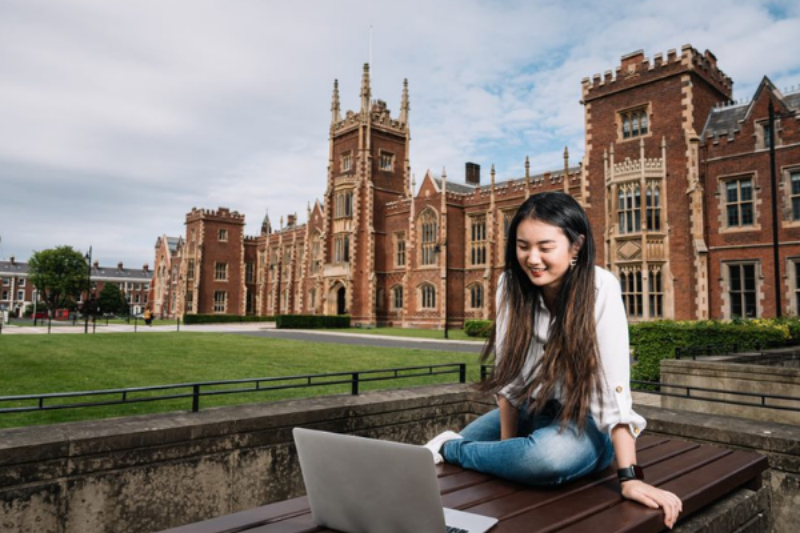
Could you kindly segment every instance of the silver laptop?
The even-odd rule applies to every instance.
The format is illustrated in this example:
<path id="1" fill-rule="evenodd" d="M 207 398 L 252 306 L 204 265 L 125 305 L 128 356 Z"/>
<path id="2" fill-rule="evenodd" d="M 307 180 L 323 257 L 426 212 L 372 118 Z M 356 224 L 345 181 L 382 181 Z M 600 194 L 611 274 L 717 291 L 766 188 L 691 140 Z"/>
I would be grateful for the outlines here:
<path id="1" fill-rule="evenodd" d="M 420 446 L 298 428 L 294 428 L 293 433 L 313 519 L 316 524 L 346 533 L 428 533 L 445 532 L 484 533 L 497 522 L 495 518 L 443 508 L 432 452 Z"/>

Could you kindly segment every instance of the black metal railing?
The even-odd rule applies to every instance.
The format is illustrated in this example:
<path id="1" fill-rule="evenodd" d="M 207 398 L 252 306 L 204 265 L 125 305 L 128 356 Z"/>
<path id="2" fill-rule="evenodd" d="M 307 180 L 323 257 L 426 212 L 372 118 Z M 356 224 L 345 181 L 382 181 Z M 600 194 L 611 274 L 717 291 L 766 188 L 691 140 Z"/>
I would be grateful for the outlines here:
<path id="1" fill-rule="evenodd" d="M 753 407 L 759 407 L 800 412 L 800 397 L 717 389 L 670 384 L 649 381 L 631 380 L 632 390 L 665 396 L 687 399 Z M 696 393 L 708 393 L 747 398 L 757 398 L 759 402 L 747 402 L 734 399 L 716 397 Z M 778 405 L 767 401 L 788 401 L 797 402 L 797 406 Z M 662 389 L 682 389 L 683 393 L 667 392 Z M 644 385 L 645 387 L 639 388 L 634 385 Z"/>
<path id="2" fill-rule="evenodd" d="M 11 396 L 0 397 L 0 405 L 29 402 L 35 404 L 0 408 L 0 414 L 119 405 L 182 399 L 190 399 L 192 412 L 200 411 L 200 398 L 220 395 L 261 392 L 338 385 L 350 385 L 350 394 L 358 396 L 361 384 L 372 382 L 451 374 L 457 374 L 460 383 L 466 383 L 466 363 L 445 364 L 359 371 L 258 378 L 190 383 L 116 389 Z M 53 403 L 61 399 L 98 398 L 98 401 L 84 401 L 72 403 Z M 168 390 L 167 394 L 144 395 Z"/>
<path id="3" fill-rule="evenodd" d="M 631 390 L 639 392 L 696 400 L 708 401 L 742 406 L 759 407 L 800 412 L 800 397 L 796 397 L 761 393 L 744 392 L 669 384 L 651 381 L 631 380 Z M 746 398 L 757 398 L 758 402 L 752 402 L 738 401 L 734 399 L 697 395 L 698 392 L 703 393 L 722 394 L 730 396 L 738 396 Z M 481 365 L 480 370 L 481 381 L 487 378 L 493 369 L 493 365 Z M 771 400 L 776 401 L 790 401 L 797 402 L 797 407 L 767 403 Z M 661 389 L 683 389 L 683 393 L 666 392 Z M 636 387 L 640 384 L 644 387 Z"/>
<path id="4" fill-rule="evenodd" d="M 675 348 L 675 359 L 679 360 L 684 357 L 691 357 L 694 361 L 698 355 L 703 356 L 707 356 L 730 353 L 734 353 L 738 352 L 738 345 L 733 343 L 731 344 L 714 344 L 683 346 L 679 346 Z"/>

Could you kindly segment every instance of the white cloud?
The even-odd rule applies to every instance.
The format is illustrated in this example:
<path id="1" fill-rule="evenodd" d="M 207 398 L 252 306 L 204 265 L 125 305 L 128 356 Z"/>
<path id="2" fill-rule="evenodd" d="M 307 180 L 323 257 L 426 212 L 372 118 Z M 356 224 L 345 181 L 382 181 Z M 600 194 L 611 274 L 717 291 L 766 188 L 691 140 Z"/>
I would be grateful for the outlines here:
<path id="1" fill-rule="evenodd" d="M 800 57 L 793 51 L 800 24 L 797 3 L 735 0 L 724 6 L 708 0 L 643 1 L 621 4 L 592 0 L 567 2 L 454 0 L 394 2 L 364 0 L 278 2 L 193 0 L 119 2 L 99 0 L 0 0 L 0 236 L 0 257 L 27 258 L 31 251 L 66 243 L 85 250 L 91 244 L 101 263 L 152 263 L 153 245 L 159 234 L 180 235 L 185 214 L 193 207 L 215 208 L 221 204 L 247 215 L 249 233 L 257 233 L 265 209 L 276 224 L 281 215 L 297 212 L 304 221 L 307 202 L 323 198 L 326 182 L 332 80 L 339 78 L 343 111 L 358 108 L 362 64 L 369 59 L 369 26 L 373 27 L 372 94 L 398 113 L 403 79 L 408 78 L 411 95 L 412 169 L 420 182 L 427 168 L 461 181 L 466 160 L 481 163 L 485 177 L 494 162 L 500 179 L 522 175 L 525 155 L 530 155 L 534 172 L 563 166 L 563 146 L 569 146 L 571 164 L 579 162 L 583 147 L 583 109 L 579 104 L 581 78 L 616 67 L 621 55 L 642 48 L 648 56 L 687 44 L 716 53 L 721 68 L 736 81 L 737 97 L 749 97 L 764 74 L 781 86 L 800 83 Z"/>

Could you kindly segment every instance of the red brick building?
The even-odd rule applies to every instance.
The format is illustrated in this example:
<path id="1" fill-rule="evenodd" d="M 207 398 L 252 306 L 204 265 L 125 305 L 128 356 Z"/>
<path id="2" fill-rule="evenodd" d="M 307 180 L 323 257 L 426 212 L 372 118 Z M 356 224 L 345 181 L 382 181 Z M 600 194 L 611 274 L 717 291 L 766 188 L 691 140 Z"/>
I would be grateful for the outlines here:
<path id="1" fill-rule="evenodd" d="M 503 265 L 506 227 L 518 206 L 531 194 L 559 189 L 575 196 L 588 210 L 598 244 L 598 262 L 619 276 L 631 320 L 723 318 L 776 315 L 774 252 L 778 249 L 781 311 L 797 313 L 800 290 L 800 134 L 797 123 L 800 93 L 782 94 L 765 78 L 750 104 L 729 105 L 733 83 L 719 68 L 711 52 L 701 54 L 689 46 L 647 59 L 641 51 L 623 57 L 619 68 L 582 80 L 586 135 L 586 153 L 580 165 L 571 167 L 565 150 L 563 169 L 532 176 L 526 159 L 526 176 L 498 182 L 492 168 L 489 183 L 481 183 L 480 167 L 468 162 L 463 184 L 428 172 L 417 191 L 410 174 L 409 93 L 404 83 L 399 114 L 393 118 L 385 102 L 372 99 L 368 65 L 363 70 L 360 110 L 340 113 L 338 82 L 334 84 L 327 183 L 323 203 L 308 204 L 306 224 L 299 224 L 297 214 L 281 217 L 278 229 L 265 217 L 259 237 L 244 236 L 244 216 L 223 208 L 213 212 L 194 209 L 186 217 L 186 238 L 175 239 L 171 276 L 158 276 L 166 253 L 157 251 L 153 302 L 168 301 L 167 314 L 206 313 L 275 315 L 281 313 L 350 314 L 355 323 L 423 327 L 459 326 L 469 318 L 492 318 L 495 286 Z M 772 156 L 777 182 L 778 247 L 773 246 L 771 184 Z M 775 105 L 774 150 L 769 147 L 768 101 Z M 172 300 L 157 296 L 171 290 Z"/>

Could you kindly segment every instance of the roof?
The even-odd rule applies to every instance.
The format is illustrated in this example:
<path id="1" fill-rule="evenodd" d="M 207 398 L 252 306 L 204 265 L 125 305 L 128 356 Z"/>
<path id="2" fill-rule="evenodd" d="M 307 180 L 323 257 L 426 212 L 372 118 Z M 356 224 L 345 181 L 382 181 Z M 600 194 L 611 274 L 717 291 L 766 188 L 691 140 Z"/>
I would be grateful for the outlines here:
<path id="1" fill-rule="evenodd" d="M 483 190 L 488 190 L 491 186 L 490 184 L 474 185 L 463 183 L 453 182 L 448 179 L 446 187 L 448 192 L 467 194 Z M 556 170 L 543 172 L 543 173 L 532 175 L 529 178 L 530 183 L 543 180 L 547 174 L 552 178 L 563 176 L 563 168 Z M 524 176 L 520 178 L 514 178 L 502 181 L 495 181 L 495 188 L 499 188 L 508 185 L 512 185 L 516 183 L 520 183 L 524 184 L 525 178 Z M 441 191 L 442 186 L 442 178 L 431 175 L 431 178 Z M 572 174 L 580 172 L 581 166 L 568 167 L 568 172 Z"/>
<path id="2" fill-rule="evenodd" d="M 93 265 L 91 277 L 96 279 L 123 280 L 149 281 L 153 275 L 152 271 L 141 269 L 110 267 L 99 266 L 95 268 Z M 0 276 L 17 275 L 28 276 L 28 264 L 23 262 L 16 262 L 13 264 L 9 261 L 0 261 Z"/>
<path id="3" fill-rule="evenodd" d="M 0 261 L 0 275 L 17 274 L 27 274 L 28 270 L 28 264 L 26 263 L 6 261 Z"/>
<path id="4" fill-rule="evenodd" d="M 800 91 L 784 95 L 777 91 L 772 83 L 766 77 L 760 85 L 751 101 L 712 109 L 701 134 L 701 139 L 705 139 L 709 136 L 730 135 L 740 130 L 740 122 L 745 120 L 760 92 L 766 88 L 774 92 L 777 97 L 790 109 L 794 111 L 800 110 Z"/>

